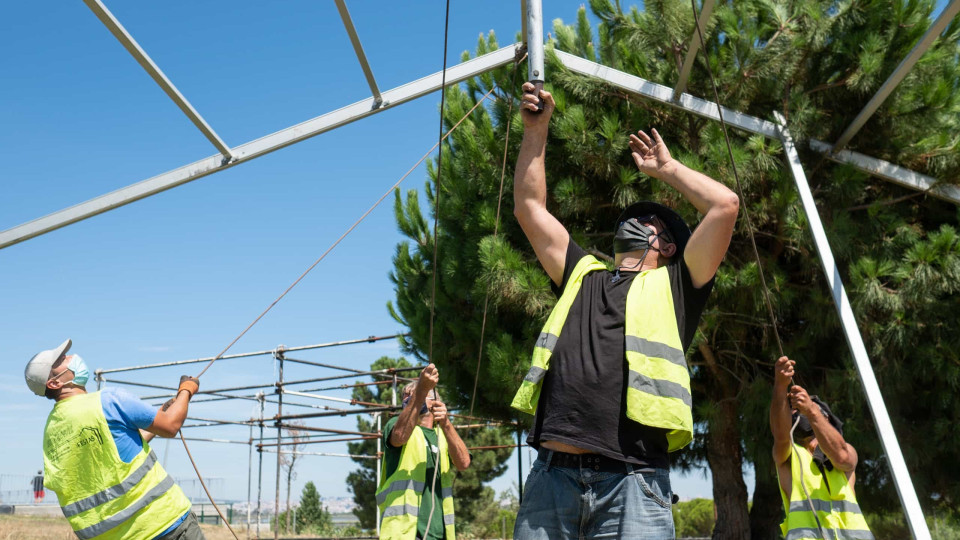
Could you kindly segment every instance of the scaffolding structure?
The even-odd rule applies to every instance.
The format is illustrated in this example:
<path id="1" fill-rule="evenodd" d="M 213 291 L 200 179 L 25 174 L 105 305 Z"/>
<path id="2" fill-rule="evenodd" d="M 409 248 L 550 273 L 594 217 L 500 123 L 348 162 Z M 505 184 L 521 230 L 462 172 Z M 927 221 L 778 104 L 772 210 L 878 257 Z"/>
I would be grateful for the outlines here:
<path id="1" fill-rule="evenodd" d="M 189 432 L 183 436 L 186 441 L 248 446 L 247 505 L 247 537 L 260 538 L 263 509 L 263 478 L 264 454 L 276 454 L 275 515 L 279 513 L 281 472 L 284 456 L 313 456 L 374 460 L 376 481 L 379 485 L 383 452 L 381 446 L 384 416 L 398 412 L 403 407 L 397 404 L 402 385 L 417 379 L 409 373 L 422 371 L 423 366 L 366 370 L 290 357 L 290 353 L 397 339 L 405 334 L 394 334 L 293 347 L 279 346 L 275 349 L 255 351 L 222 356 L 218 361 L 268 357 L 276 362 L 278 376 L 271 382 L 202 390 L 191 401 L 191 411 L 181 429 Z M 208 362 L 210 358 L 192 359 L 94 370 L 98 391 L 106 384 L 160 390 L 164 392 L 142 396 L 143 400 L 157 406 L 176 395 L 177 388 L 134 380 L 114 378 L 117 373 L 134 373 L 146 370 Z M 195 414 L 194 405 L 230 400 L 251 401 L 257 404 L 259 416 L 246 418 L 212 418 Z M 315 393 L 325 391 L 340 391 L 379 385 L 390 389 L 390 405 Z M 295 422 L 369 414 L 377 430 L 366 432 Z M 376 451 L 372 454 L 357 454 L 303 450 L 302 447 L 320 444 L 367 441 L 376 440 Z M 516 424 L 450 412 L 455 427 L 460 430 L 506 427 L 516 428 Z M 245 426 L 249 428 L 248 440 L 193 436 L 194 431 L 226 426 Z M 310 368 L 347 373 L 301 379 L 289 380 L 284 377 L 285 363 L 305 365 Z M 518 436 L 518 444 L 510 445 L 469 447 L 470 451 L 506 450 L 524 446 Z M 253 517 L 253 451 L 257 452 L 256 509 Z M 373 382 L 359 381 L 305 388 L 304 385 L 373 377 Z M 272 416 L 264 416 L 267 404 L 275 406 L 277 413 Z M 522 454 L 517 452 L 520 480 L 522 486 Z M 314 401 L 323 401 L 342 404 L 338 406 L 318 404 Z M 276 428 L 276 434 L 271 436 L 264 430 Z M 379 536 L 379 508 L 375 527 Z M 299 408 L 297 412 L 284 412 L 285 408 Z M 278 537 L 279 527 L 274 526 L 274 538 Z M 250 525 L 255 518 L 256 528 L 252 532 Z M 298 411 L 312 408 L 311 413 Z"/>
<path id="2" fill-rule="evenodd" d="M 677 85 L 672 88 L 556 50 L 557 57 L 566 69 L 602 80 L 629 93 L 714 120 L 722 119 L 735 128 L 781 142 L 801 199 L 840 320 L 870 406 L 912 534 L 919 540 L 931 538 L 921 509 L 836 264 L 797 151 L 799 143 L 833 161 L 846 164 L 875 177 L 954 203 L 960 203 L 960 187 L 873 157 L 848 150 L 845 148 L 960 11 L 960 0 L 950 0 L 939 15 L 835 143 L 813 140 L 794 142 L 783 119 L 772 112 L 775 122 L 734 111 L 684 92 L 699 46 L 696 30 L 690 38 Z M 229 146 L 199 114 L 101 0 L 83 0 L 88 7 L 217 150 L 217 154 L 0 232 L 0 250 L 15 244 L 245 162 L 410 101 L 516 61 L 522 51 L 530 50 L 530 79 L 546 80 L 542 69 L 543 49 L 540 0 L 521 0 L 521 20 L 527 41 L 510 45 L 389 90 L 380 91 L 344 0 L 334 0 L 372 95 L 347 106 L 238 146 Z M 365 406 L 360 409 L 336 409 L 326 406 L 284 402 L 284 395 L 323 400 L 319 397 L 285 390 L 287 386 L 346 378 L 360 373 L 302 381 L 283 381 L 282 363 L 297 361 L 285 357 L 292 349 L 247 354 L 274 354 L 280 362 L 280 375 L 276 384 L 277 426 L 278 469 L 283 420 L 321 417 L 328 415 L 383 413 L 395 408 Z M 199 402 L 229 399 L 258 400 L 262 408 L 266 401 L 262 386 L 201 392 L 211 396 Z M 707 26 L 716 0 L 702 0 L 701 14 L 694 24 L 701 29 Z M 322 408 L 325 412 L 282 416 L 282 406 Z M 232 393 L 243 390 L 262 390 L 258 394 L 238 396 Z M 129 381 L 111 380 L 117 384 L 151 385 Z M 155 365 L 132 367 L 124 370 L 147 369 Z M 256 423 L 262 432 L 264 421 L 261 417 Z M 539 74 L 532 66 L 539 61 Z M 258 445 L 261 461 L 264 447 Z M 105 369 L 100 375 L 118 371 Z M 214 419 L 206 427 L 218 425 Z"/>

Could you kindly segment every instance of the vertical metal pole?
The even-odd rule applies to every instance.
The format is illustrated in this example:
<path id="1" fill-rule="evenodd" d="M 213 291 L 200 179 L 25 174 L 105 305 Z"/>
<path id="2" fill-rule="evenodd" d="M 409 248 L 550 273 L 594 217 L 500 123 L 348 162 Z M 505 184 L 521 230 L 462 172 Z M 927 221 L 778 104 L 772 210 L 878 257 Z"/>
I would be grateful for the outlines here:
<path id="1" fill-rule="evenodd" d="M 518 418 L 517 429 L 517 445 L 518 467 L 518 486 L 519 490 L 518 495 L 518 503 L 522 504 L 523 494 L 523 480 L 522 457 L 522 451 L 521 442 L 522 430 Z"/>
<path id="2" fill-rule="evenodd" d="M 97 391 L 100 391 L 102 386 L 103 379 L 102 378 L 101 369 L 100 371 L 99 369 L 95 371 L 95 376 L 97 383 Z"/>
<path id="3" fill-rule="evenodd" d="M 274 540 L 279 540 L 279 512 L 280 492 L 281 474 L 282 452 L 282 430 L 281 425 L 283 398 L 283 373 L 284 359 L 283 348 L 281 345 L 275 353 L 275 356 L 279 363 L 278 379 L 276 391 L 278 395 L 278 411 L 276 423 L 277 429 L 277 440 L 278 444 L 277 449 L 276 480 L 275 505 L 274 517 L 276 524 L 274 527 Z"/>
<path id="4" fill-rule="evenodd" d="M 379 489 L 381 478 L 382 424 L 382 418 L 381 413 L 375 413 L 378 437 L 376 441 L 376 465 L 375 476 L 376 480 L 375 489 Z M 376 535 L 380 537 L 380 514 L 379 505 L 375 505 L 376 513 L 375 527 Z M 394 405 L 396 400 L 396 394 L 394 391 L 393 399 Z M 396 375 L 394 375 L 394 382 L 396 382 Z"/>
<path id="5" fill-rule="evenodd" d="M 538 91 L 543 88 L 544 79 L 544 54 L 542 8 L 541 0 L 526 0 L 526 35 L 528 60 L 528 80 L 534 84 Z"/>
<path id="6" fill-rule="evenodd" d="M 864 343 L 860 333 L 823 225 L 792 138 L 785 126 L 786 122 L 782 115 L 774 111 L 775 118 L 782 124 L 782 139 L 786 155 L 804 207 L 823 269 L 859 376 L 865 392 L 870 410 L 878 431 L 913 537 L 917 540 L 930 540 L 931 536 L 925 520 L 879 387 Z"/>
<path id="7" fill-rule="evenodd" d="M 392 407 L 397 405 L 397 399 L 398 395 L 397 390 L 398 378 L 396 373 L 394 373 L 393 376 L 392 390 L 391 403 Z"/>
<path id="8" fill-rule="evenodd" d="M 263 425 L 265 396 L 262 391 L 257 395 L 260 402 L 260 426 L 259 435 L 260 443 L 257 450 L 259 455 L 258 490 L 257 520 L 258 519 L 256 529 L 257 539 L 260 539 L 260 526 L 262 519 L 262 485 L 263 463 L 263 441 L 264 423 Z"/>
<path id="9" fill-rule="evenodd" d="M 246 512 L 247 510 L 246 529 L 246 539 L 250 539 L 251 502 L 252 484 L 252 463 L 253 441 L 253 424 L 251 423 L 249 430 L 248 470 L 248 482 L 247 505 Z"/>

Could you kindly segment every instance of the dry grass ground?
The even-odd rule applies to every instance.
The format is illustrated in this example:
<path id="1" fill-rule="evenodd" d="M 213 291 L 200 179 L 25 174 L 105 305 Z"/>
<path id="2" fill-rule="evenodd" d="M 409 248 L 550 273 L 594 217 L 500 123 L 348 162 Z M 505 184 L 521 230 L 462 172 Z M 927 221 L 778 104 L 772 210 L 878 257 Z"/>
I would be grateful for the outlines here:
<path id="1" fill-rule="evenodd" d="M 0 520 L 0 540 L 77 540 L 65 518 L 59 517 L 20 516 L 15 515 L 1 515 Z M 207 540 L 234 540 L 227 527 L 209 525 L 201 525 Z M 242 525 L 237 525 L 236 532 L 241 538 L 245 538 L 245 530 Z"/>

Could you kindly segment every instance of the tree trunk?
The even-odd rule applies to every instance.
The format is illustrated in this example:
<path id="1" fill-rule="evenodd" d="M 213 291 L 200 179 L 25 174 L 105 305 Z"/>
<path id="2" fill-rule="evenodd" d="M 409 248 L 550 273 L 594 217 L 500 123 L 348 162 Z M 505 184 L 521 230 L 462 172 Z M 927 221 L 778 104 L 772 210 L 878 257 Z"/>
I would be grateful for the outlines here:
<path id="1" fill-rule="evenodd" d="M 292 460 L 289 467 L 287 470 L 287 486 L 286 509 L 286 531 L 290 532 L 291 528 L 290 496 L 293 468 L 293 463 Z"/>
<path id="2" fill-rule="evenodd" d="M 750 540 L 750 523 L 747 504 L 747 492 L 742 473 L 742 454 L 737 381 L 719 366 L 715 355 L 709 345 L 702 342 L 698 348 L 712 377 L 708 394 L 713 397 L 714 411 L 709 420 L 710 427 L 706 442 L 706 457 L 712 473 L 714 502 L 717 516 L 712 538 L 716 540 Z"/>
<path id="3" fill-rule="evenodd" d="M 753 505 L 750 511 L 750 527 L 752 540 L 778 540 L 780 536 L 779 524 L 783 521 L 784 516 L 777 478 L 775 472 L 770 471 L 771 463 L 757 464 L 756 477 L 756 485 L 753 496 Z"/>
<path id="4" fill-rule="evenodd" d="M 737 412 L 737 402 L 733 399 L 727 399 L 717 403 L 718 410 L 707 441 L 707 460 L 711 469 L 713 484 L 713 494 L 716 507 L 717 519 L 712 537 L 715 540 L 750 540 L 750 522 L 747 509 L 747 491 L 742 475 L 742 452 L 740 442 L 739 418 Z"/>

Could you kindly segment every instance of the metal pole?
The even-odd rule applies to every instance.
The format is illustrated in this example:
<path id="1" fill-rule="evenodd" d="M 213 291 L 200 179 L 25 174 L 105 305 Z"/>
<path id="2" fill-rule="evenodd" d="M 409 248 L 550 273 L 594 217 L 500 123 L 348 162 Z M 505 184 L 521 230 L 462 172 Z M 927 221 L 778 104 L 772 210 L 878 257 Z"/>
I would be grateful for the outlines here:
<path id="1" fill-rule="evenodd" d="M 248 490 L 247 497 L 248 495 L 247 503 L 246 538 L 249 540 L 250 536 L 251 503 L 252 485 L 252 463 L 253 441 L 253 424 L 251 423 L 249 430 L 249 440 L 248 463 Z"/>
<path id="2" fill-rule="evenodd" d="M 858 327 L 818 211 L 792 138 L 786 128 L 783 116 L 775 112 L 776 119 L 783 124 L 782 139 L 785 153 L 805 210 L 823 270 L 862 384 L 867 398 L 868 404 L 879 434 L 913 537 L 917 540 L 929 540 L 931 537 L 881 393 L 864 343 Z"/>
<path id="3" fill-rule="evenodd" d="M 526 38 L 528 58 L 528 81 L 532 82 L 538 91 L 542 89 L 545 80 L 544 63 L 544 53 L 542 7 L 541 0 L 526 0 Z"/>
<path id="4" fill-rule="evenodd" d="M 396 407 L 398 397 L 397 388 L 397 384 L 398 380 L 396 372 L 393 375 L 392 388 L 391 405 Z"/>
<path id="5" fill-rule="evenodd" d="M 344 0 L 335 0 L 336 5 L 357 57 L 374 98 L 374 108 L 378 107 L 382 104 L 383 100 L 368 61 Z"/>
<path id="6" fill-rule="evenodd" d="M 679 100 L 686 87 L 692 68 L 694 62 L 701 45 L 698 36 L 698 29 L 694 28 L 685 58 L 681 68 L 678 81 L 673 91 L 672 99 L 675 101 Z M 700 12 L 699 19 L 694 22 L 702 32 L 706 31 L 706 24 L 710 19 L 715 2 L 714 0 L 703 0 L 702 6 Z"/>
<path id="7" fill-rule="evenodd" d="M 256 528 L 257 539 L 260 539 L 260 524 L 262 520 L 261 514 L 262 500 L 262 485 L 263 463 L 263 448 L 258 446 L 259 461 L 258 484 L 258 493 L 257 516 L 258 520 Z M 263 423 L 264 413 L 264 395 L 261 391 L 260 396 L 260 443 L 263 444 L 263 437 L 264 427 Z"/>
<path id="8" fill-rule="evenodd" d="M 134 39 L 100 0 L 84 0 L 85 4 L 119 41 L 149 75 L 174 102 L 190 120 L 218 150 L 222 154 L 224 161 L 228 161 L 233 157 L 231 151 L 224 141 L 218 136 Z"/>
<path id="9" fill-rule="evenodd" d="M 372 336 L 356 339 L 285 348 L 285 352 L 301 351 L 319 349 L 363 343 L 373 343 L 383 340 L 396 339 L 408 334 L 396 334 L 384 336 Z M 99 370 L 97 371 L 102 374 L 155 368 L 197 363 L 208 363 L 217 357 L 200 358 L 168 362 Z M 231 354 L 219 357 L 218 361 L 259 356 L 273 355 L 276 350 L 263 350 L 251 352 Z M 335 369 L 354 371 L 348 368 L 329 366 Z"/>
<path id="10" fill-rule="evenodd" d="M 522 457 L 522 445 L 521 441 L 522 431 L 518 418 L 517 429 L 517 448 L 516 450 L 518 458 L 518 485 L 519 489 L 518 498 L 518 503 L 522 505 L 523 493 L 523 480 Z"/>
<path id="11" fill-rule="evenodd" d="M 283 368 L 284 352 L 282 344 L 275 352 L 275 357 L 279 363 L 277 387 L 276 391 L 278 395 L 278 412 L 276 424 L 277 428 L 277 439 L 278 443 L 282 442 L 282 430 L 280 418 L 282 417 L 283 395 Z M 278 445 L 276 469 L 276 483 L 274 519 L 275 523 L 274 530 L 274 540 L 279 540 L 279 512 L 280 492 L 282 451 Z"/>
<path id="12" fill-rule="evenodd" d="M 926 51 L 936 40 L 950 22 L 960 11 L 960 0 L 952 0 L 944 9 L 913 48 L 895 69 L 867 104 L 847 128 L 833 146 L 833 151 L 840 151 L 856 135 L 874 113 L 912 69 Z"/>
<path id="13" fill-rule="evenodd" d="M 376 478 L 375 491 L 380 488 L 381 476 L 382 428 L 382 420 L 381 413 L 373 413 L 376 418 L 377 432 L 381 434 L 376 441 L 376 455 L 375 474 Z M 376 510 L 375 527 L 376 535 L 380 537 L 380 514 L 379 505 L 374 504 Z"/>

